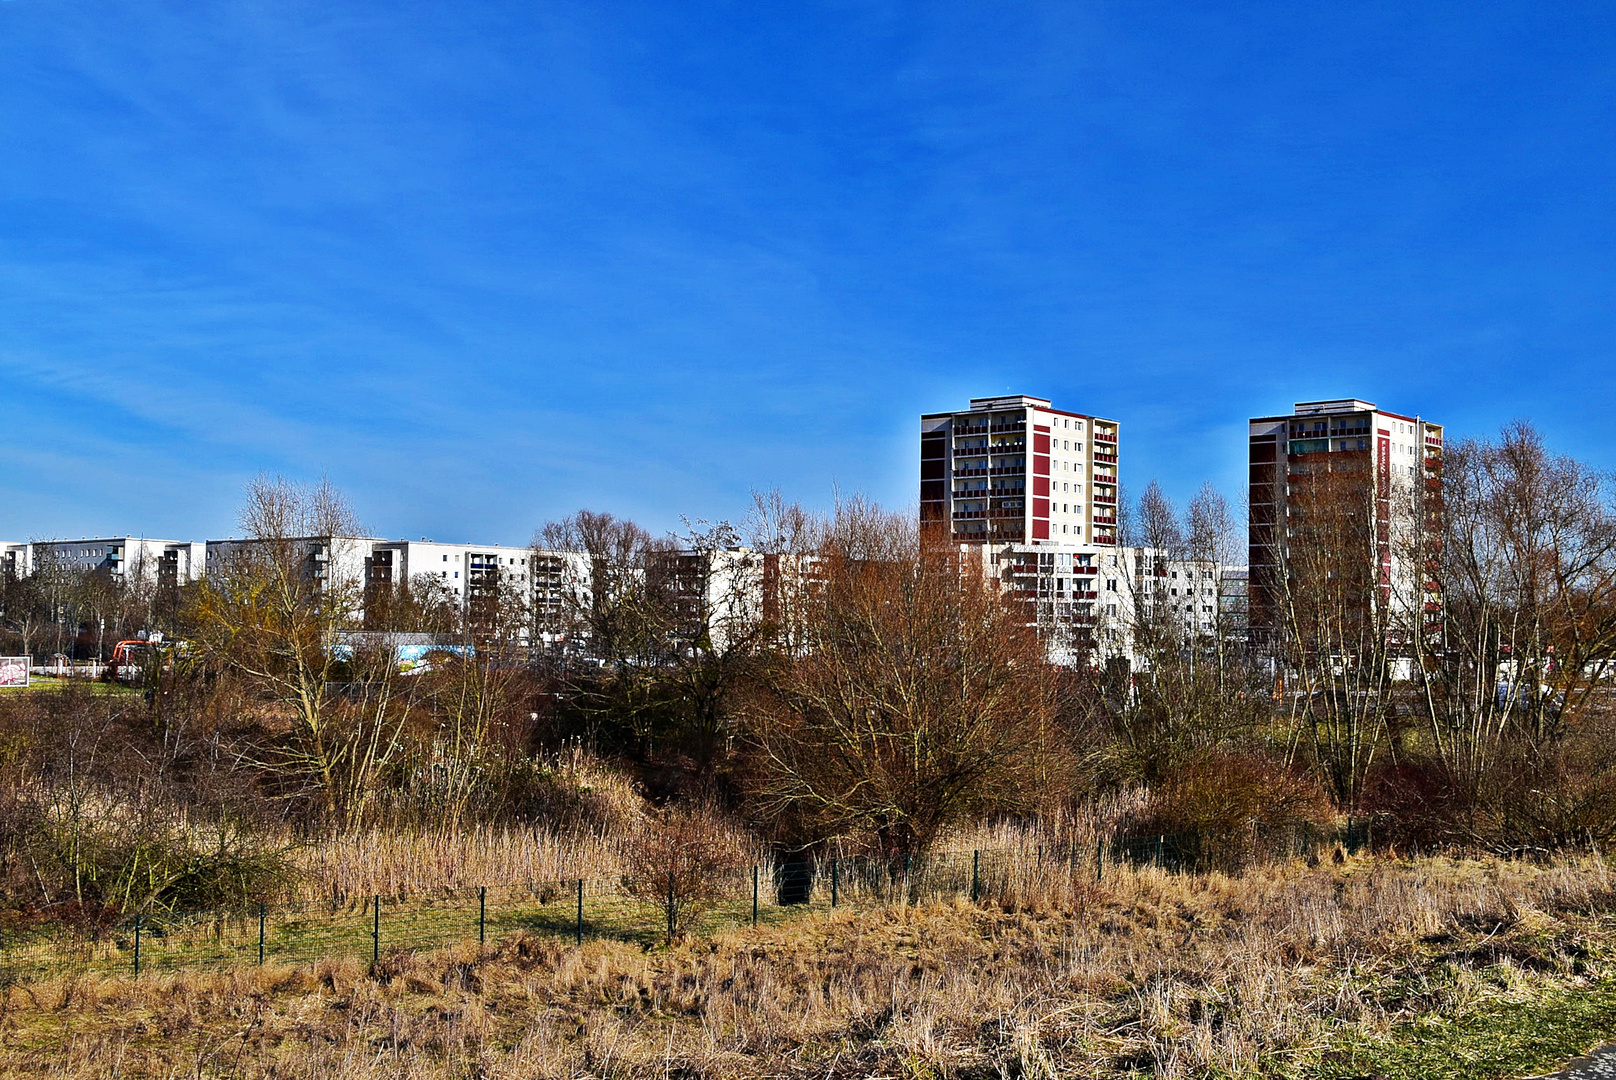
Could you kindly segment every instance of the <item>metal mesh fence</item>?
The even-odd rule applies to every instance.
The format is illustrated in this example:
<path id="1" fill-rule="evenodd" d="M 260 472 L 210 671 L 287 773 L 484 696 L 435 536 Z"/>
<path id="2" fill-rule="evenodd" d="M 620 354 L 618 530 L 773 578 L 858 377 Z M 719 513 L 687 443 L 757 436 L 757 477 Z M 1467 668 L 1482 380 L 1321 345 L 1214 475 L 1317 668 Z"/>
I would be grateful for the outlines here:
<path id="1" fill-rule="evenodd" d="M 1167 872 L 1236 868 L 1247 863 L 1304 855 L 1337 842 L 1354 849 L 1367 839 L 1350 825 L 1344 833 L 1297 829 L 1233 838 L 1184 833 L 1118 837 L 1085 846 L 1025 847 L 945 852 L 895 859 L 861 856 L 784 861 L 742 868 L 706 879 L 698 889 L 668 890 L 655 879 L 600 878 L 439 890 L 430 896 L 375 896 L 314 903 L 276 903 L 205 911 L 141 914 L 94 933 L 41 923 L 0 933 L 0 982 L 29 982 L 66 974 L 135 974 L 216 969 L 246 964 L 299 964 L 342 959 L 371 962 L 400 951 L 430 950 L 475 942 L 489 944 L 522 932 L 573 941 L 606 938 L 652 945 L 678 934 L 708 934 L 742 926 L 775 924 L 843 906 L 946 901 L 1011 901 L 1035 894 L 1058 896 L 1079 881 L 1102 880 L 1109 871 L 1152 868 Z"/>

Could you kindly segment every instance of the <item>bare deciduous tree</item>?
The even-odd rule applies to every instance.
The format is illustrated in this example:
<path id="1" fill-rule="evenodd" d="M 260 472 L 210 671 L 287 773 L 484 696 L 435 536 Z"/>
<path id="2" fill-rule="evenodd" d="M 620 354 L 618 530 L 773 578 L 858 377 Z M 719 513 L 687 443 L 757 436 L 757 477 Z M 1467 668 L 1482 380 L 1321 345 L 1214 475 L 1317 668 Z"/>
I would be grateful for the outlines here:
<path id="1" fill-rule="evenodd" d="M 1446 620 L 1443 641 L 1428 641 L 1422 681 L 1434 750 L 1465 806 L 1472 808 L 1471 829 L 1529 844 L 1592 832 L 1612 836 L 1608 783 L 1584 768 L 1573 784 L 1557 783 L 1561 752 L 1597 714 L 1596 695 L 1616 671 L 1616 515 L 1609 478 L 1574 459 L 1552 455 L 1531 425 L 1518 423 L 1506 428 L 1496 442 L 1466 441 L 1447 448 L 1446 529 L 1439 570 Z"/>
<path id="2" fill-rule="evenodd" d="M 308 488 L 284 480 L 260 477 L 250 484 L 240 520 L 247 539 L 216 561 L 194 609 L 198 645 L 209 662 L 246 679 L 263 697 L 280 705 L 290 723 L 290 738 L 269 766 L 296 771 L 312 780 L 328 818 L 349 825 L 363 816 L 385 769 L 400 750 L 398 736 L 406 710 L 394 656 L 389 648 L 343 644 L 344 633 L 358 628 L 363 585 L 340 552 L 344 540 L 363 534 L 349 505 L 327 481 Z"/>
<path id="3" fill-rule="evenodd" d="M 758 765 L 758 794 L 777 822 L 792 822 L 798 836 L 869 838 L 885 856 L 898 857 L 923 850 L 949 828 L 991 808 L 1026 807 L 1064 789 L 1063 756 L 1055 751 L 1058 681 L 1020 607 L 1005 600 L 979 570 L 964 570 L 949 549 L 922 553 L 914 521 L 886 516 L 875 505 L 855 499 L 833 521 L 818 556 L 807 618 L 809 646 L 801 655 L 782 656 L 749 710 L 750 737 Z"/>

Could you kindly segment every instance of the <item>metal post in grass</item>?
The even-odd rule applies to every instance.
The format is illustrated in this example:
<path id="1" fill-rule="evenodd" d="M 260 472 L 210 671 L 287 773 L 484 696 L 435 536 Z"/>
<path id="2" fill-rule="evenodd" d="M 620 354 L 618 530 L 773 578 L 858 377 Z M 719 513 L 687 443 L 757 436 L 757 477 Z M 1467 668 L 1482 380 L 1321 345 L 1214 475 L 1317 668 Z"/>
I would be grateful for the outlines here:
<path id="1" fill-rule="evenodd" d="M 831 905 L 834 909 L 838 904 L 839 896 L 839 859 L 832 859 L 831 866 Z"/>
<path id="2" fill-rule="evenodd" d="M 971 894 L 972 903 L 978 902 L 980 894 L 980 850 L 973 850 L 973 860 Z"/>
<path id="3" fill-rule="evenodd" d="M 675 918 L 676 910 L 674 874 L 671 870 L 668 875 L 667 920 L 667 930 L 668 944 L 672 944 L 675 932 Z"/>
<path id="4" fill-rule="evenodd" d="M 1104 841 L 1102 837 L 1096 841 L 1096 883 L 1103 881 L 1103 865 Z"/>
<path id="5" fill-rule="evenodd" d="M 260 903 L 258 915 L 258 963 L 261 967 L 265 962 L 267 907 L 266 903 Z"/>
<path id="6" fill-rule="evenodd" d="M 479 886 L 479 944 L 483 946 L 486 942 L 486 886 Z"/>
<path id="7" fill-rule="evenodd" d="M 754 928 L 758 925 L 759 913 L 759 867 L 755 864 L 752 870 L 752 924 Z"/>
<path id="8" fill-rule="evenodd" d="M 583 915 L 584 879 L 580 878 L 577 882 L 576 891 L 576 909 L 575 944 L 581 947 L 583 930 Z"/>
<path id="9" fill-rule="evenodd" d="M 133 972 L 136 977 L 140 975 L 141 961 L 142 916 L 137 913 L 134 928 Z"/>
<path id="10" fill-rule="evenodd" d="M 373 897 L 373 928 L 372 932 L 373 942 L 373 964 L 379 963 L 380 919 L 380 899 L 378 894 Z"/>
<path id="11" fill-rule="evenodd" d="M 1156 848 L 1156 865 L 1159 869 L 1165 867 L 1164 852 L 1164 834 L 1158 835 L 1158 842 Z"/>

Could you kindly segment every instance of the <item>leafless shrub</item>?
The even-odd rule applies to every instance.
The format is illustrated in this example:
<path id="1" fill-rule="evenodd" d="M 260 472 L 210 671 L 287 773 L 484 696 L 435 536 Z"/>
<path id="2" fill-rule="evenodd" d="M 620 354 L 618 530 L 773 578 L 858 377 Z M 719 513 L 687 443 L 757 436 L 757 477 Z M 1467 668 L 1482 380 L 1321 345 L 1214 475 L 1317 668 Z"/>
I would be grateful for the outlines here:
<path id="1" fill-rule="evenodd" d="M 746 862 L 746 853 L 736 831 L 707 807 L 681 807 L 664 810 L 648 823 L 639 838 L 628 845 L 625 855 L 626 871 L 623 887 L 633 896 L 656 908 L 665 919 L 672 938 L 689 932 L 734 883 L 733 878 Z"/>

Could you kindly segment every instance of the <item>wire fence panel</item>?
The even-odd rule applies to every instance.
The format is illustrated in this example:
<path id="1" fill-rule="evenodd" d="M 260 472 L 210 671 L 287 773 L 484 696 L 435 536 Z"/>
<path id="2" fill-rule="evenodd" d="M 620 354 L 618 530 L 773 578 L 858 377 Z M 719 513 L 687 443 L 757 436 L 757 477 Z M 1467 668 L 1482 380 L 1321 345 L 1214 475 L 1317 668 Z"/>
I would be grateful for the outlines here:
<path id="1" fill-rule="evenodd" d="M 193 912 L 143 913 L 90 931 L 46 924 L 8 928 L 0 938 L 0 983 L 30 982 L 67 975 L 128 975 L 261 964 L 298 964 L 350 959 L 368 963 L 395 953 L 492 943 L 523 934 L 574 942 L 605 938 L 652 946 L 683 934 L 704 935 L 752 925 L 773 925 L 844 907 L 953 901 L 1020 903 L 1032 897 L 1068 895 L 1076 882 L 1100 880 L 1122 867 L 1178 872 L 1237 869 L 1254 862 L 1310 856 L 1335 843 L 1355 852 L 1369 841 L 1362 823 L 1350 822 L 1342 833 L 1301 827 L 1214 838 L 1191 833 L 1112 837 L 1089 845 L 941 852 L 894 858 L 863 856 L 788 859 L 713 875 L 695 887 L 670 880 L 601 878 L 435 890 L 430 896 L 349 898 L 315 903 L 280 903 Z"/>

